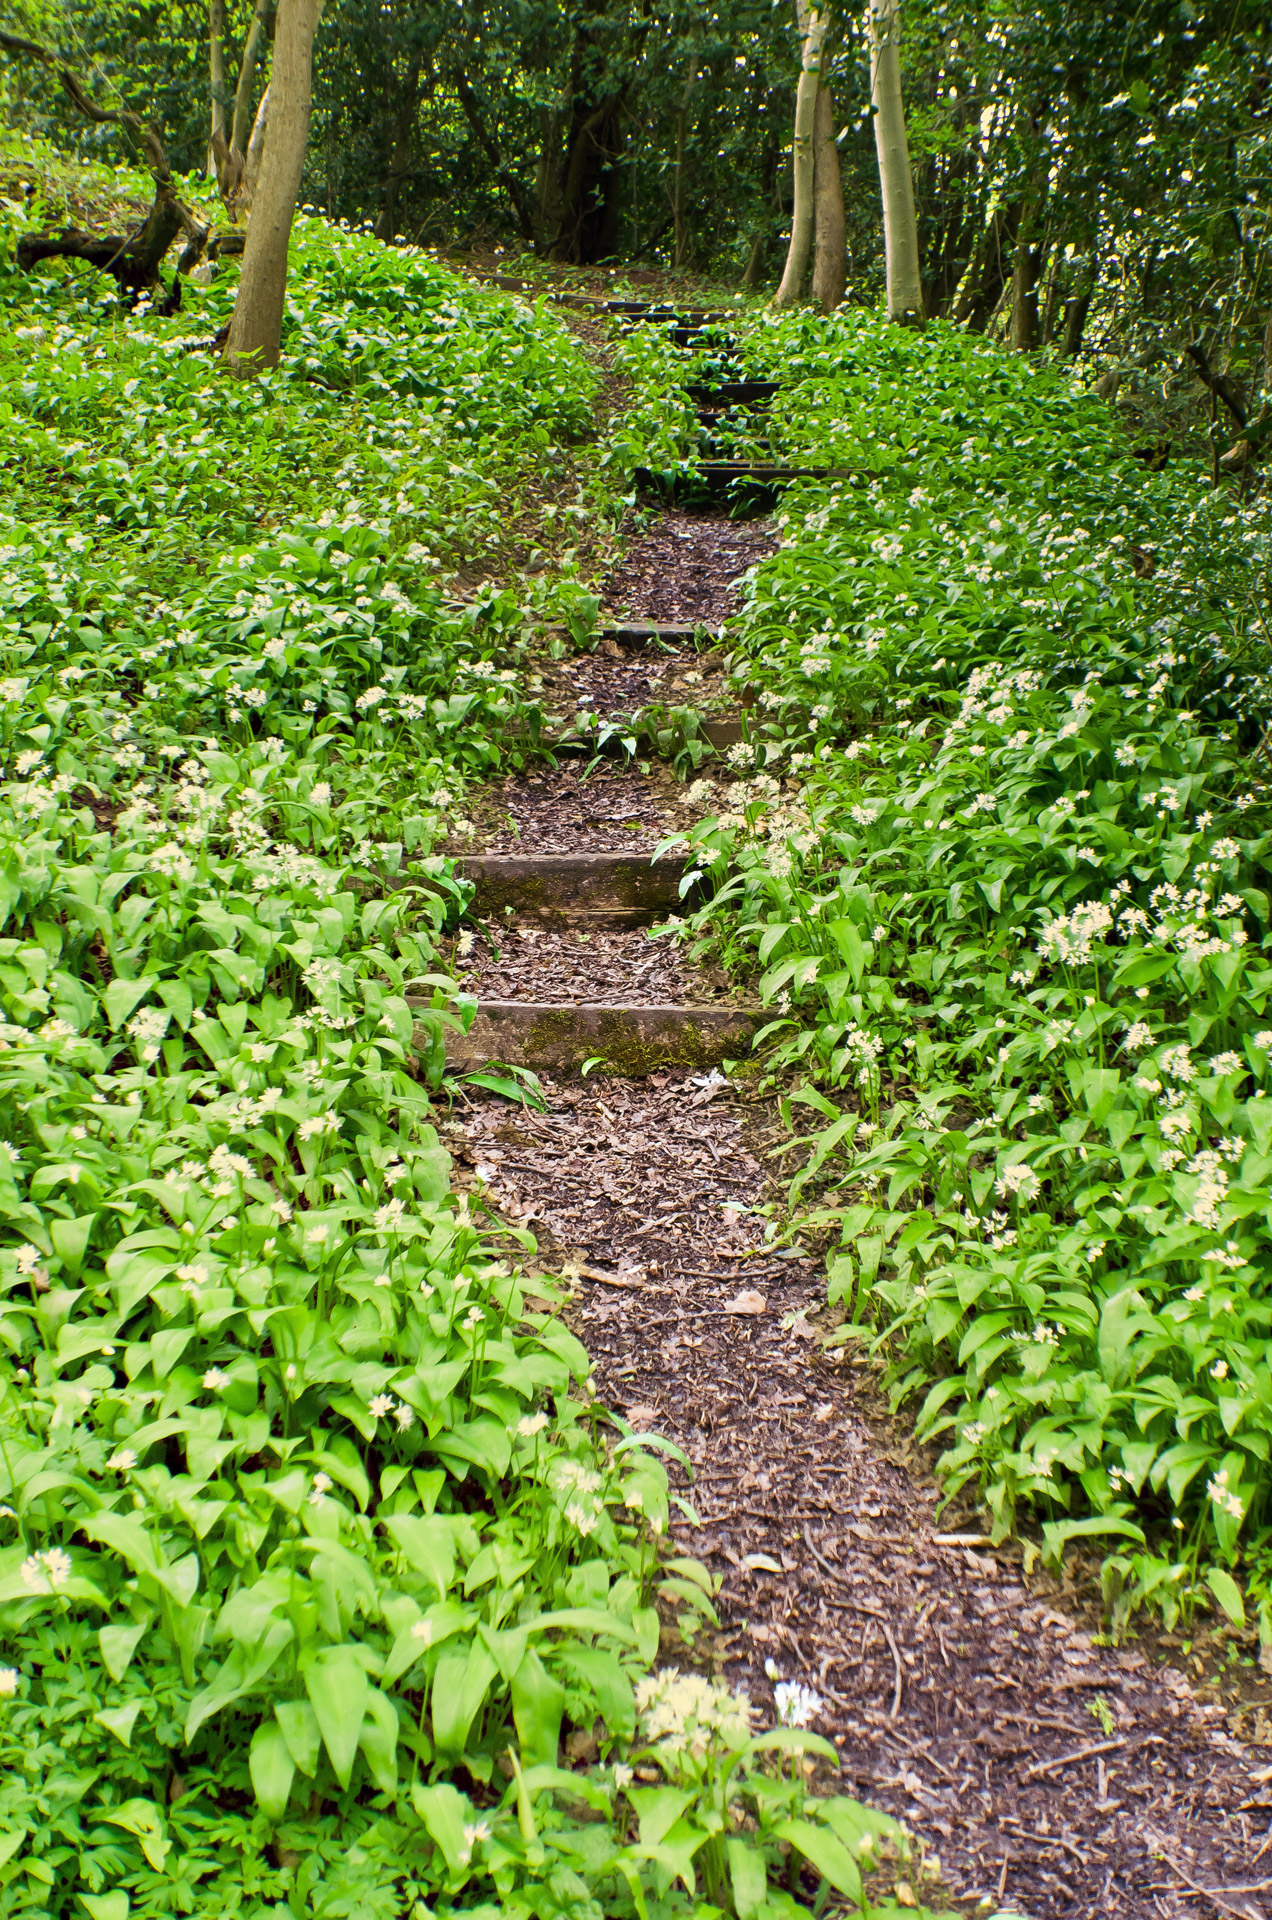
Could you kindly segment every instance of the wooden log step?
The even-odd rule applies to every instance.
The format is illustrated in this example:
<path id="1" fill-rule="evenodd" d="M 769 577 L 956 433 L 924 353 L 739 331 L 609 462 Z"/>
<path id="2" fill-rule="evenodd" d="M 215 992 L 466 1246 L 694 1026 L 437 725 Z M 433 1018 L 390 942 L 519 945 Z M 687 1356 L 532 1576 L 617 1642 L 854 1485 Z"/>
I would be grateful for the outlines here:
<path id="1" fill-rule="evenodd" d="M 661 624 L 635 622 L 627 624 L 609 624 L 598 629 L 598 640 L 611 641 L 621 646 L 637 650 L 652 645 L 659 644 L 676 649 L 692 646 L 695 635 L 700 629 L 690 624 L 673 623 Z"/>
<path id="2" fill-rule="evenodd" d="M 484 919 L 503 915 L 507 907 L 541 924 L 634 927 L 651 925 L 685 909 L 678 888 L 687 868 L 684 852 L 665 853 L 652 863 L 648 854 L 616 852 L 564 854 L 466 855 L 455 861 L 456 872 L 476 885 L 470 910 Z"/>
<path id="3" fill-rule="evenodd" d="M 757 1010 L 726 1007 L 565 1005 L 514 1001 L 483 1001 L 467 1034 L 448 1028 L 446 1040 L 447 1066 L 458 1072 L 499 1063 L 558 1074 L 576 1071 L 589 1060 L 601 1059 L 609 1072 L 636 1078 L 667 1067 L 709 1068 L 749 1053 L 753 1033 L 769 1016 Z M 411 1004 L 427 1006 L 421 998 Z"/>
<path id="4" fill-rule="evenodd" d="M 634 477 L 637 487 L 665 498 L 678 499 L 693 497 L 727 498 L 731 495 L 754 501 L 757 505 L 772 504 L 782 489 L 796 480 L 846 480 L 858 477 L 853 470 L 827 467 L 799 466 L 753 461 L 708 461 L 700 461 L 692 470 L 679 473 L 658 472 L 645 468 L 637 468 Z"/>
<path id="5" fill-rule="evenodd" d="M 780 383 L 768 381 L 720 382 L 715 385 L 689 384 L 685 390 L 693 404 L 701 410 L 715 413 L 736 406 L 749 407 L 768 403 L 780 390 Z"/>

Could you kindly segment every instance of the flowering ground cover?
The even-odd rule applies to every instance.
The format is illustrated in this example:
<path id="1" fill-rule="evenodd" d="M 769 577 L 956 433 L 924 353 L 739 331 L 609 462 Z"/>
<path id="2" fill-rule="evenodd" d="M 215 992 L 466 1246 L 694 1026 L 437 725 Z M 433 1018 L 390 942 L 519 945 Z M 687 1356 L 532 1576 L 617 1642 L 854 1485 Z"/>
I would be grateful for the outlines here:
<path id="1" fill-rule="evenodd" d="M 785 455 L 855 468 L 852 482 L 787 490 L 781 550 L 755 570 L 734 638 L 737 677 L 761 689 L 749 740 L 730 754 L 738 777 L 695 836 L 720 885 L 693 924 L 758 973 L 774 1057 L 803 1156 L 790 1191 L 805 1227 L 831 1236 L 830 1297 L 887 1363 L 892 1396 L 940 1451 L 945 1486 L 983 1499 L 1000 1538 L 1017 1526 L 1053 1565 L 1075 1539 L 1096 1543 L 1114 1627 L 1146 1600 L 1171 1619 L 1205 1602 L 1272 1635 L 1272 1403 L 1268 1287 L 1272 1110 L 1267 801 L 1261 758 L 1267 702 L 1268 525 L 1265 499 L 1139 463 L 1103 407 L 1052 372 L 939 326 L 917 335 L 848 314 L 754 319 L 743 331 L 748 376 L 782 378 L 772 432 Z"/>
<path id="2" fill-rule="evenodd" d="M 282 369 L 249 384 L 227 380 L 207 349 L 232 295 L 220 278 L 173 316 L 119 307 L 97 279 L 14 268 L 15 203 L 0 226 L 5 504 L 0 520 L 1 752 L 0 1099 L 0 1912 L 126 1920 L 131 1915 L 710 1915 L 776 1920 L 832 1895 L 865 1914 L 860 1867 L 905 1843 L 886 1816 L 810 1790 L 809 1767 L 837 1759 L 793 1694 L 778 1729 L 756 1734 L 749 1705 L 702 1676 L 654 1671 L 661 1636 L 712 1618 L 711 1580 L 694 1560 L 658 1558 L 670 1504 L 658 1445 L 597 1412 L 586 1359 L 544 1282 L 522 1283 L 523 1231 L 497 1231 L 456 1194 L 438 1131 L 446 1023 L 472 1011 L 436 955 L 466 896 L 432 846 L 462 819 L 464 781 L 534 754 L 542 715 L 520 679 L 536 625 L 588 616 L 564 522 L 620 512 L 630 467 L 670 443 L 680 413 L 657 403 L 657 346 L 627 350 L 633 408 L 623 427 L 595 441 L 596 368 L 554 313 L 474 288 L 428 259 L 306 218 L 297 225 Z M 482 583 L 511 564 L 505 533 L 547 456 L 578 492 L 543 509 L 545 539 L 516 590 Z M 561 1734 L 587 1732 L 595 1762 L 562 1769 Z"/>

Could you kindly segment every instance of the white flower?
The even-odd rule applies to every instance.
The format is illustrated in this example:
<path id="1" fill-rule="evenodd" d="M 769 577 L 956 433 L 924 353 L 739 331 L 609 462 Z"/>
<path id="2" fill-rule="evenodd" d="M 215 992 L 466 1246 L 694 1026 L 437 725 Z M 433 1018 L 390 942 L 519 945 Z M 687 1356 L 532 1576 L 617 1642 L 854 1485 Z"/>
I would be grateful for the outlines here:
<path id="1" fill-rule="evenodd" d="M 1246 1072 L 1245 1063 L 1235 1051 L 1225 1051 L 1210 1058 L 1208 1064 L 1211 1073 L 1220 1076 Z"/>
<path id="2" fill-rule="evenodd" d="M 524 1416 L 518 1423 L 517 1432 L 520 1437 L 530 1438 L 545 1430 L 550 1424 L 546 1413 L 540 1412 L 533 1415 Z"/>
<path id="3" fill-rule="evenodd" d="M 324 781 L 315 784 L 311 790 L 309 798 L 316 805 L 323 806 L 330 802 L 332 790 L 330 784 Z"/>
<path id="4" fill-rule="evenodd" d="M 0 1698 L 10 1698 L 16 1695 L 19 1678 L 18 1670 L 11 1668 L 5 1667 L 0 1669 Z"/>
<path id="5" fill-rule="evenodd" d="M 634 1778 L 634 1770 L 628 1765 L 617 1763 L 613 1768 L 613 1780 L 616 1791 L 624 1791 Z"/>
<path id="6" fill-rule="evenodd" d="M 408 1431 L 414 1421 L 414 1411 L 404 1402 L 399 1401 L 394 1410 L 394 1416 L 397 1427 L 401 1431 Z"/>
<path id="7" fill-rule="evenodd" d="M 19 1570 L 24 1585 L 33 1592 L 55 1591 L 65 1586 L 72 1572 L 72 1564 L 68 1555 L 61 1549 L 55 1548 L 36 1552 L 23 1561 Z"/>
<path id="8" fill-rule="evenodd" d="M 124 1448 L 116 1451 L 106 1462 L 108 1469 L 123 1473 L 131 1471 L 137 1465 L 137 1455 L 133 1449 Z"/>
<path id="9" fill-rule="evenodd" d="M 15 1256 L 16 1265 L 19 1273 L 28 1274 L 34 1271 L 39 1265 L 42 1256 L 37 1248 L 29 1244 L 25 1244 L 17 1249 Z"/>
<path id="10" fill-rule="evenodd" d="M 377 1394 L 369 1401 L 368 1410 L 373 1418 L 378 1419 L 387 1415 L 392 1411 L 394 1405 L 393 1396 L 389 1394 Z"/>
<path id="11" fill-rule="evenodd" d="M 1123 1044 L 1126 1051 L 1135 1051 L 1144 1049 L 1152 1044 L 1152 1033 L 1149 1025 L 1141 1020 L 1130 1024 Z"/>
<path id="12" fill-rule="evenodd" d="M 214 1367 L 206 1371 L 202 1379 L 202 1385 L 205 1390 L 212 1391 L 220 1391 L 227 1387 L 231 1384 L 231 1376 L 221 1369 Z"/>
<path id="13" fill-rule="evenodd" d="M 802 1683 L 795 1681 L 779 1682 L 774 1690 L 774 1701 L 779 1720 L 782 1724 L 793 1727 L 807 1727 L 822 1709 L 822 1702 L 817 1694 Z"/>

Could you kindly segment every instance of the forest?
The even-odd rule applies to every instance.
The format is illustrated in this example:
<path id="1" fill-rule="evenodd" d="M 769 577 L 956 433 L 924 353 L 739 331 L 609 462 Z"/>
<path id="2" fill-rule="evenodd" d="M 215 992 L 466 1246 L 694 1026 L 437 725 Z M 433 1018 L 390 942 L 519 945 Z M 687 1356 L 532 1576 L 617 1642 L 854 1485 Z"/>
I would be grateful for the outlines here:
<path id="1" fill-rule="evenodd" d="M 1272 1868 L 1272 13 L 1254 0 L 868 0 L 854 8 L 666 1 L 10 0 L 0 17 L 0 1919 L 813 1920 L 1267 1920 Z"/>

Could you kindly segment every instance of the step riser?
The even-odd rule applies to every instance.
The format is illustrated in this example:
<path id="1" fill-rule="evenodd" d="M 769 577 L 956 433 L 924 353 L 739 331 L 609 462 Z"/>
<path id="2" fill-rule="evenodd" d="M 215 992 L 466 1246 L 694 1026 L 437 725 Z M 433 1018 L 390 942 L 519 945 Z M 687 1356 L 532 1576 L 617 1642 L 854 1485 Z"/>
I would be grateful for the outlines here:
<path id="1" fill-rule="evenodd" d="M 467 1035 L 448 1029 L 446 1047 L 448 1068 L 458 1073 L 497 1063 L 557 1074 L 576 1072 L 590 1059 L 603 1058 L 607 1071 L 635 1079 L 668 1067 L 706 1069 L 748 1054 L 754 1030 L 765 1016 L 730 1009 L 570 1006 L 512 1002 L 483 1002 Z"/>
<path id="2" fill-rule="evenodd" d="M 500 920 L 510 906 L 520 918 L 542 925 L 629 928 L 651 925 L 687 909 L 678 889 L 687 866 L 683 855 L 666 855 L 651 865 L 647 856 L 615 854 L 467 856 L 456 862 L 457 871 L 477 887 L 469 911 L 481 918 Z"/>

